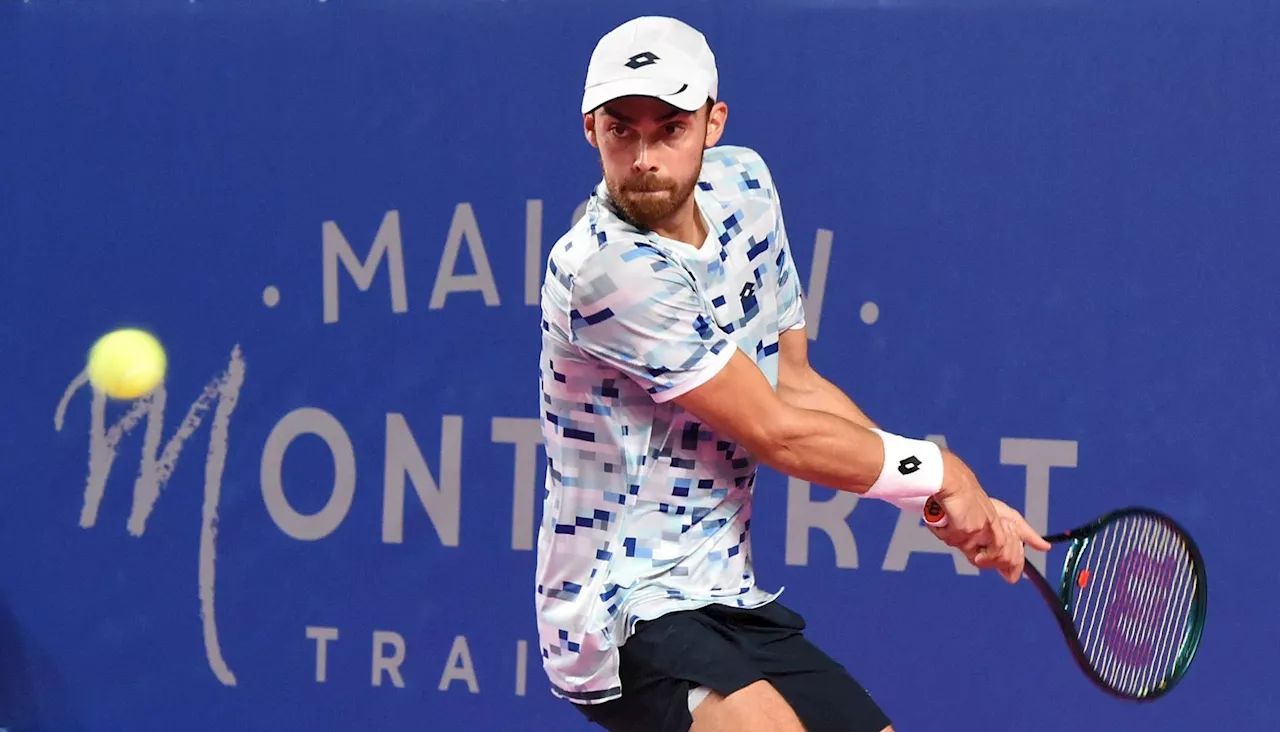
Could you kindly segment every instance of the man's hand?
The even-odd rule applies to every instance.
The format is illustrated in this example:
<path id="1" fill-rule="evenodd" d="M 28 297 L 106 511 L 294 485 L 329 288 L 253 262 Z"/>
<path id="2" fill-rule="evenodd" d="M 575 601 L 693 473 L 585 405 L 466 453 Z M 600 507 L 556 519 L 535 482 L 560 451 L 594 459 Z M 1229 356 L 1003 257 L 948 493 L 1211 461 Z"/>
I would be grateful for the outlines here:
<path id="1" fill-rule="evenodd" d="M 1025 544 L 1046 552 L 1051 546 L 1026 521 L 1022 515 L 1003 502 L 986 496 L 970 470 L 950 452 L 944 451 L 945 468 L 943 490 L 936 497 L 947 515 L 948 525 L 943 528 L 930 528 L 935 535 L 950 546 L 960 548 L 972 564 L 981 569 L 996 569 L 1010 585 L 1019 581 L 1025 564 Z M 965 511 L 963 523 L 957 521 L 956 510 Z"/>
<path id="2" fill-rule="evenodd" d="M 943 449 L 943 484 L 935 498 L 945 512 L 948 524 L 942 528 L 931 528 L 934 534 L 947 545 L 958 548 L 979 568 L 999 568 L 999 558 L 1003 556 L 1010 541 L 1008 530 L 997 514 L 995 507 L 969 468 L 952 452 Z"/>
<path id="3" fill-rule="evenodd" d="M 1047 551 L 1052 547 L 1026 521 L 1021 514 L 1006 504 L 996 499 L 990 499 L 999 517 L 1011 536 L 1009 557 L 1000 570 L 1003 577 L 1010 583 L 1015 583 L 1020 579 L 1025 561 L 1025 544 L 1041 551 Z"/>

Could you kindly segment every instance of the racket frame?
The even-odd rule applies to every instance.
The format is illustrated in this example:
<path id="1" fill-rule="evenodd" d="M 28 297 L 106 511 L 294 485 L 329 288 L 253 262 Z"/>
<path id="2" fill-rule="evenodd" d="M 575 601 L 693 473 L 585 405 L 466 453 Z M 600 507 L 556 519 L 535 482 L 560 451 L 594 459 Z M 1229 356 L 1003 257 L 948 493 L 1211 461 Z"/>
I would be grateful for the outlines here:
<path id="1" fill-rule="evenodd" d="M 1110 512 L 1083 526 L 1061 533 L 1042 537 L 1052 545 L 1069 543 L 1063 565 L 1060 585 L 1056 590 L 1030 562 L 1025 564 L 1024 575 L 1030 579 L 1052 610 L 1069 649 L 1079 667 L 1093 683 L 1109 695 L 1126 701 L 1147 702 L 1154 701 L 1168 693 L 1183 679 L 1198 649 L 1203 633 L 1207 609 L 1207 580 L 1204 561 L 1198 546 L 1186 530 L 1165 514 L 1146 507 L 1132 506 Z M 1076 580 L 1078 566 L 1084 551 L 1099 531 L 1112 522 L 1132 515 L 1140 515 L 1165 524 L 1184 543 L 1191 558 L 1194 577 L 1196 582 L 1192 600 L 1192 615 L 1169 678 L 1145 694 L 1137 695 L 1125 693 L 1107 684 L 1090 664 L 1080 643 L 1072 614 L 1074 607 L 1072 588 Z"/>

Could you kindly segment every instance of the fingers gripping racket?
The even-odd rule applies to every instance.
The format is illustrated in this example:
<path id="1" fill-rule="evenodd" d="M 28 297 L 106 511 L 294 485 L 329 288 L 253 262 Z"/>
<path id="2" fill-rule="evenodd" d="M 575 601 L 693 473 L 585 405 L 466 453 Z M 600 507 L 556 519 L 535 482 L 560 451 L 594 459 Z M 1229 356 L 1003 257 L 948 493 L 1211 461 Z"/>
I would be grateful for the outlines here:
<path id="1" fill-rule="evenodd" d="M 1060 586 L 1055 589 L 1029 561 L 1023 570 L 1052 609 L 1072 655 L 1085 674 L 1104 691 L 1123 700 L 1152 701 L 1169 692 L 1185 676 L 1197 652 L 1205 622 L 1207 599 L 1206 573 L 1202 555 L 1189 533 L 1167 516 L 1148 508 L 1131 507 L 1110 512 L 1080 527 L 1043 538 L 1052 545 L 1067 544 Z M 932 498 L 926 506 L 926 517 L 935 523 L 945 512 Z"/>

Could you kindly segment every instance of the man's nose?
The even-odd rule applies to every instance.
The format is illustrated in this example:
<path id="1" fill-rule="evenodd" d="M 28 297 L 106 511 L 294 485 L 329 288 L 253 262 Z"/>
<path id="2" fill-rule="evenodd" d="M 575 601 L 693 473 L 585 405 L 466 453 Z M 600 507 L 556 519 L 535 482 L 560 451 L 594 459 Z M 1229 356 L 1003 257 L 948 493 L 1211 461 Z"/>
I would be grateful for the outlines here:
<path id="1" fill-rule="evenodd" d="M 642 140 L 638 145 L 633 163 L 633 170 L 638 173 L 648 173 L 657 171 L 657 166 L 648 144 Z"/>

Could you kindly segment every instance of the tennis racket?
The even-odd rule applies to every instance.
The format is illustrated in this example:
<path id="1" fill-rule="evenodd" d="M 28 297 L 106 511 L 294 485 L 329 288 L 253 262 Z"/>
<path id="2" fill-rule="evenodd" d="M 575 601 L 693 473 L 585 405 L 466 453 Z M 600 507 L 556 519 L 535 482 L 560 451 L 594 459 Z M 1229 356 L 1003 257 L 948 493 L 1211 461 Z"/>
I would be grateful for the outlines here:
<path id="1" fill-rule="evenodd" d="M 1078 528 L 1044 537 L 1051 545 L 1067 544 L 1060 585 L 1055 589 L 1029 561 L 1023 569 L 1053 611 L 1073 657 L 1086 675 L 1107 694 L 1129 701 L 1152 701 L 1168 693 L 1185 676 L 1198 650 L 1205 622 L 1207 601 L 1206 572 L 1202 555 L 1189 533 L 1170 518 L 1149 508 L 1133 507 L 1112 511 Z M 941 506 L 931 497 L 925 507 L 926 520 L 936 525 L 946 516 Z"/>

